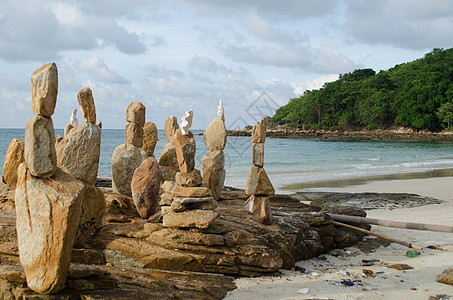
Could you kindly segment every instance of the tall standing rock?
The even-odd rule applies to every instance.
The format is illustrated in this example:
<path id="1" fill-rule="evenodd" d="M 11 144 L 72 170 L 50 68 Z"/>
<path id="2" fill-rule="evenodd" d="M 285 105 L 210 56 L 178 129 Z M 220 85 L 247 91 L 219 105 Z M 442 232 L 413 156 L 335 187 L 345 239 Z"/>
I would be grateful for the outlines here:
<path id="1" fill-rule="evenodd" d="M 13 138 L 7 150 L 5 158 L 5 162 L 3 168 L 3 176 L 9 190 L 13 190 L 16 188 L 17 176 L 17 170 L 19 166 L 24 160 L 24 141 L 19 139 Z"/>
<path id="2" fill-rule="evenodd" d="M 196 143 L 192 132 L 189 131 L 186 135 L 182 133 L 182 129 L 178 129 L 175 134 L 175 142 L 176 154 L 179 166 L 180 171 L 188 173 L 193 171 L 195 164 Z"/>
<path id="3" fill-rule="evenodd" d="M 148 156 L 152 156 L 154 153 L 155 147 L 157 143 L 158 139 L 158 133 L 156 125 L 152 122 L 146 122 L 143 128 L 143 142 L 142 149 Z"/>
<path id="4" fill-rule="evenodd" d="M 52 179 L 43 179 L 32 176 L 25 163 L 19 165 L 17 186 L 15 196 L 18 242 L 21 264 L 24 268 L 28 286 L 36 292 L 44 294 L 56 293 L 64 287 L 68 272 L 75 235 L 81 215 L 81 208 L 85 187 L 83 183 L 75 179 L 70 175 L 58 169 Z"/>
<path id="5" fill-rule="evenodd" d="M 134 171 L 131 183 L 132 198 L 139 214 L 142 218 L 147 218 L 149 217 L 158 211 L 160 198 L 159 196 L 160 184 L 162 178 L 162 174 L 159 168 L 159 165 L 154 157 L 149 157 L 141 163 L 139 167 Z"/>
<path id="6" fill-rule="evenodd" d="M 252 214 L 253 219 L 260 223 L 268 225 L 272 224 L 272 213 L 268 196 L 276 193 L 269 178 L 263 167 L 264 165 L 264 144 L 266 135 L 268 119 L 265 116 L 259 123 L 254 125 L 252 131 L 252 139 L 253 145 L 252 149 L 253 153 L 253 165 L 249 171 L 246 187 L 246 194 L 251 196 L 247 202 L 246 207 Z"/>
<path id="7" fill-rule="evenodd" d="M 57 98 L 58 88 L 58 74 L 57 67 L 55 63 L 49 63 L 36 70 L 31 76 L 32 88 L 32 109 L 35 114 L 46 117 L 51 117 L 54 112 Z"/>
<path id="8" fill-rule="evenodd" d="M 223 188 L 226 174 L 226 171 L 224 170 L 225 160 L 224 152 L 223 151 L 226 145 L 227 139 L 227 133 L 224 121 L 224 111 L 222 102 L 220 99 L 217 113 L 218 117 L 214 118 L 206 129 L 203 134 L 205 145 L 211 152 L 205 155 L 202 160 L 203 180 L 211 191 L 212 196 L 216 199 L 219 199 Z"/>
<path id="9" fill-rule="evenodd" d="M 136 101 L 137 102 L 133 102 L 127 107 L 126 116 L 126 121 L 131 123 L 135 123 L 141 127 L 145 126 L 145 119 L 146 109 L 144 105 L 140 102 Z"/>
<path id="10" fill-rule="evenodd" d="M 32 175 L 45 178 L 50 177 L 56 173 L 57 161 L 55 147 L 55 134 L 52 119 L 47 117 L 37 116 L 32 118 L 26 123 L 25 136 L 24 156 Z"/>
<path id="11" fill-rule="evenodd" d="M 95 123 L 96 123 L 96 112 L 95 107 L 94 100 L 91 89 L 87 87 L 85 87 L 79 91 L 77 96 L 79 105 L 81 110 L 81 113 L 83 117 L 86 122 Z"/>
<path id="12" fill-rule="evenodd" d="M 179 129 L 179 126 L 177 122 L 177 118 L 175 116 L 171 116 L 166 119 L 164 128 L 167 140 L 167 143 L 163 151 L 158 160 L 159 166 L 162 172 L 163 181 L 174 181 L 176 173 L 179 172 L 179 167 L 176 155 L 175 140 L 175 134 L 177 129 Z"/>

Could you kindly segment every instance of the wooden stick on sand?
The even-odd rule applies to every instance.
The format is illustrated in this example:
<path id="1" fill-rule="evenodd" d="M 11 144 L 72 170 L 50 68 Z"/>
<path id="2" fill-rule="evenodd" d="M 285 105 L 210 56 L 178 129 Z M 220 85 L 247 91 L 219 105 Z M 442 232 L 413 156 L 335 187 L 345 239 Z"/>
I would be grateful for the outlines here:
<path id="1" fill-rule="evenodd" d="M 342 223 L 335 221 L 333 221 L 334 225 L 342 226 L 351 229 L 355 230 L 384 239 L 397 243 L 416 250 L 422 250 L 423 248 L 400 240 L 394 239 L 384 235 L 376 233 L 354 226 L 347 224 Z"/>
<path id="2" fill-rule="evenodd" d="M 442 232 L 448 232 L 453 233 L 453 226 L 445 225 L 428 224 L 420 223 L 416 223 L 393 221 L 361 217 L 356 216 L 333 214 L 328 214 L 333 220 L 342 222 L 377 225 L 391 227 L 410 229 L 421 230 L 435 231 Z"/>

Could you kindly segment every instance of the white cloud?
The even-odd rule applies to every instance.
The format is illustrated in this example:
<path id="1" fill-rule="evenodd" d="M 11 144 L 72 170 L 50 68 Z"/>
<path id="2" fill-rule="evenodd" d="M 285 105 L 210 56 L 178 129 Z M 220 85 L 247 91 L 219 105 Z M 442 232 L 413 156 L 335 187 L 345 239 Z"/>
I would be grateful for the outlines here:
<path id="1" fill-rule="evenodd" d="M 328 74 L 320 77 L 309 80 L 302 82 L 293 82 L 289 84 L 293 87 L 293 90 L 294 94 L 298 96 L 303 95 L 306 90 L 310 90 L 317 89 L 321 88 L 326 82 L 331 82 L 336 80 L 340 77 L 339 76 L 338 74 Z"/>
<path id="2" fill-rule="evenodd" d="M 107 83 L 117 83 L 121 84 L 128 83 L 126 79 L 115 72 L 109 69 L 105 62 L 97 57 L 93 56 L 81 61 L 78 65 L 79 70 L 86 73 L 90 75 L 97 81 Z"/>

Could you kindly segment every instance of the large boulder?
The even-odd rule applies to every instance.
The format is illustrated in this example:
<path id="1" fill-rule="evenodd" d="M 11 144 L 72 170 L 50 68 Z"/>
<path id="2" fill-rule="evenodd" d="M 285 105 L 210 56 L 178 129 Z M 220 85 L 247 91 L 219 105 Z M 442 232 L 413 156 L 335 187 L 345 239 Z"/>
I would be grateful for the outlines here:
<path id="1" fill-rule="evenodd" d="M 33 112 L 40 116 L 49 117 L 53 115 L 55 108 L 57 98 L 58 88 L 58 74 L 57 67 L 55 63 L 49 63 L 41 67 L 34 72 L 31 77 L 32 89 L 32 108 Z"/>
<path id="2" fill-rule="evenodd" d="M 101 136 L 101 130 L 99 126 L 89 122 L 85 122 L 71 130 L 69 136 L 62 141 L 58 146 L 57 150 L 58 162 L 58 166 L 66 172 L 90 185 L 94 185 L 96 183 L 97 177 L 100 154 Z"/>
<path id="3" fill-rule="evenodd" d="M 158 133 L 156 125 L 152 122 L 146 122 L 144 127 L 143 128 L 143 142 L 142 149 L 148 156 L 152 156 L 154 153 L 155 147 L 157 143 L 158 139 Z"/>
<path id="4" fill-rule="evenodd" d="M 132 197 L 131 186 L 132 177 L 135 170 L 147 157 L 146 153 L 144 153 L 141 149 L 130 144 L 126 143 L 118 146 L 114 151 L 112 157 L 111 171 L 112 173 L 112 187 L 114 192 L 122 194 L 127 196 Z"/>
<path id="5" fill-rule="evenodd" d="M 85 121 L 93 123 L 96 123 L 96 112 L 95 107 L 94 100 L 91 89 L 87 87 L 82 89 L 78 92 L 78 102 L 81 109 L 81 113 Z"/>
<path id="6" fill-rule="evenodd" d="M 50 177 L 55 173 L 57 165 L 57 161 L 55 147 L 55 134 L 52 119 L 50 118 L 40 116 L 36 116 L 27 121 L 25 132 L 25 144 L 24 149 L 25 161 L 27 162 L 30 172 L 33 176 L 45 178 Z"/>
<path id="7" fill-rule="evenodd" d="M 160 183 L 162 178 L 162 174 L 159 168 L 159 165 L 154 157 L 149 157 L 141 163 L 139 167 L 134 171 L 131 183 L 132 198 L 139 214 L 142 218 L 147 218 L 156 213 L 159 208 L 160 196 L 159 198 Z"/>
<path id="8" fill-rule="evenodd" d="M 5 158 L 5 162 L 3 166 L 3 174 L 5 182 L 10 190 L 14 190 L 16 188 L 17 176 L 17 170 L 19 166 L 24 160 L 24 141 L 19 139 L 13 138 L 7 150 Z"/>
<path id="9" fill-rule="evenodd" d="M 205 144 L 209 151 L 215 151 L 222 150 L 225 148 L 227 140 L 227 133 L 223 118 L 218 117 L 213 119 L 209 125 L 206 129 L 203 134 Z"/>
<path id="10" fill-rule="evenodd" d="M 80 222 L 82 202 L 85 194 L 85 184 L 57 168 L 55 175 L 50 179 L 33 177 L 25 162 L 19 166 L 17 187 L 15 193 L 15 202 L 16 208 L 18 245 L 21 264 L 24 268 L 28 286 L 36 292 L 44 294 L 56 293 L 64 287 L 68 273 L 77 226 L 73 226 Z"/>

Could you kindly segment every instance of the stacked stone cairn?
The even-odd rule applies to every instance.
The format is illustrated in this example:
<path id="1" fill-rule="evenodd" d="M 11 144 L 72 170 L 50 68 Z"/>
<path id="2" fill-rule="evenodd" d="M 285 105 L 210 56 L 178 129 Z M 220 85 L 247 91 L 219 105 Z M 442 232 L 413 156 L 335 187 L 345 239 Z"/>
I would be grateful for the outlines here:
<path id="1" fill-rule="evenodd" d="M 167 143 L 161 155 L 160 155 L 158 163 L 163 175 L 162 180 L 165 181 L 175 181 L 175 175 L 179 170 L 179 166 L 176 155 L 175 140 L 175 134 L 179 127 L 176 116 L 171 116 L 166 119 L 164 128 L 167 140 Z"/>
<path id="2" fill-rule="evenodd" d="M 210 190 L 202 184 L 201 172 L 195 168 L 195 160 L 196 146 L 193 134 L 189 129 L 192 123 L 193 113 L 190 109 L 183 118 L 179 129 L 177 129 L 174 136 L 177 160 L 179 165 L 179 171 L 175 176 L 175 182 L 169 181 L 164 182 L 162 188 L 164 192 L 161 196 L 161 212 L 164 227 L 189 228 L 206 228 L 218 217 L 218 213 L 214 210 L 218 205 L 216 200 L 210 194 Z"/>
<path id="3" fill-rule="evenodd" d="M 84 122 L 79 125 L 76 115 L 77 109 L 74 110 L 71 116 L 70 122 L 65 129 L 65 138 L 56 145 L 57 163 L 58 167 L 65 172 L 82 181 L 87 185 L 85 192 L 88 198 L 82 205 L 82 213 L 81 221 L 77 229 L 75 244 L 81 242 L 90 235 L 103 224 L 106 208 L 104 196 L 103 192 L 94 186 L 96 182 L 100 157 L 101 135 L 101 122 L 96 119 L 96 113 L 93 95 L 91 89 L 87 87 L 80 90 L 77 96 L 82 115 Z"/>
<path id="4" fill-rule="evenodd" d="M 272 224 L 272 214 L 269 200 L 269 196 L 275 194 L 275 191 L 263 167 L 264 165 L 264 145 L 268 120 L 266 116 L 258 124 L 254 125 L 252 131 L 253 153 L 253 165 L 249 171 L 246 188 L 246 194 L 250 196 L 246 203 L 245 208 L 252 213 L 252 218 L 258 222 L 263 224 L 270 225 Z"/>
<path id="5" fill-rule="evenodd" d="M 55 134 L 51 117 L 54 112 L 57 98 L 58 84 L 58 75 L 57 68 L 54 62 L 41 67 L 32 74 L 32 109 L 37 115 L 29 120 L 26 124 L 24 147 L 24 156 L 25 162 L 19 165 L 17 172 L 17 181 L 15 193 L 16 223 L 20 261 L 24 269 L 26 280 L 29 287 L 36 292 L 46 294 L 58 292 L 64 287 L 68 273 L 74 241 L 82 210 L 82 203 L 85 197 L 86 185 L 58 168 L 55 147 Z"/>
<path id="6" fill-rule="evenodd" d="M 226 172 L 224 168 L 225 162 L 224 148 L 225 148 L 227 140 L 227 130 L 226 132 L 223 104 L 220 99 L 217 115 L 217 118 L 213 119 L 203 134 L 205 144 L 210 152 L 205 155 L 202 160 L 203 177 L 203 181 L 210 191 L 215 200 L 219 200 L 224 184 Z"/>
<path id="7" fill-rule="evenodd" d="M 153 122 L 147 122 L 144 126 L 144 132 L 142 150 L 148 157 L 135 170 L 131 182 L 131 189 L 133 201 L 140 216 L 145 219 L 156 213 L 160 208 L 159 202 L 160 200 L 160 186 L 162 178 L 162 173 L 156 160 L 153 154 L 158 138 L 157 128 Z"/>
<path id="8" fill-rule="evenodd" d="M 126 114 L 126 120 L 128 123 L 126 127 L 125 136 L 126 143 L 118 146 L 114 151 L 112 157 L 111 171 L 112 173 L 112 187 L 114 192 L 122 194 L 132 198 L 131 183 L 134 171 L 149 156 L 142 150 L 145 119 L 145 106 L 140 102 L 133 102 L 127 107 Z"/>

